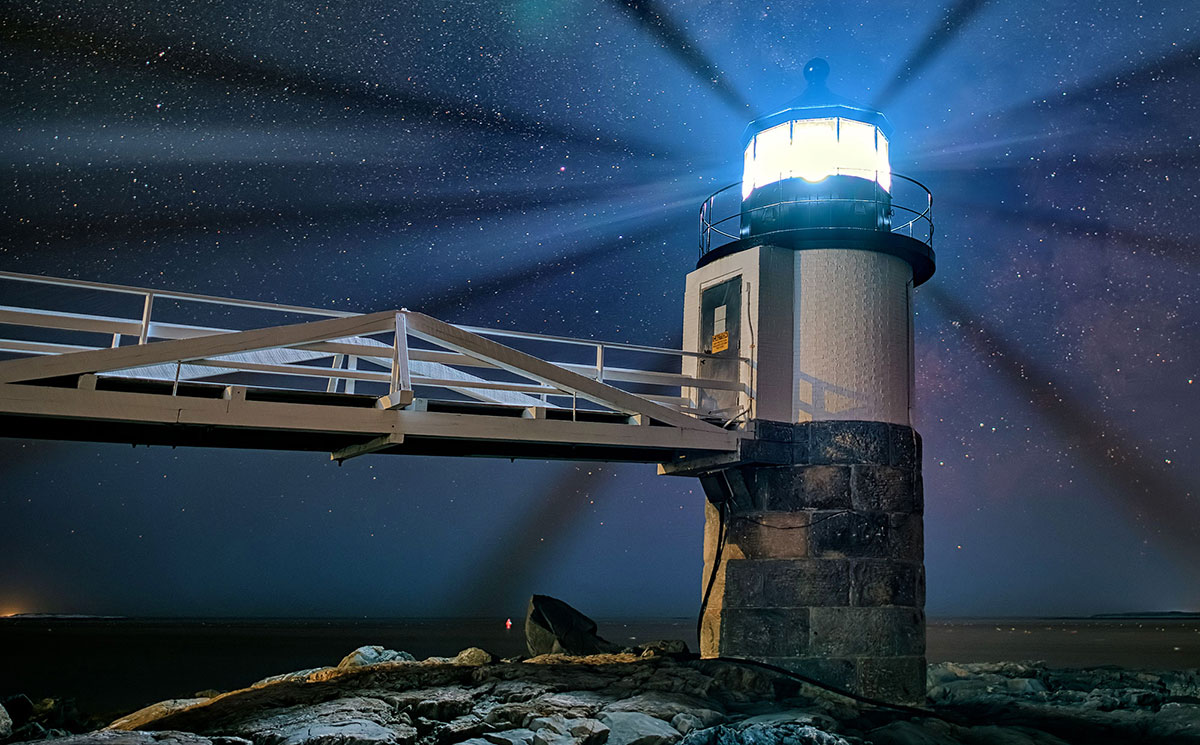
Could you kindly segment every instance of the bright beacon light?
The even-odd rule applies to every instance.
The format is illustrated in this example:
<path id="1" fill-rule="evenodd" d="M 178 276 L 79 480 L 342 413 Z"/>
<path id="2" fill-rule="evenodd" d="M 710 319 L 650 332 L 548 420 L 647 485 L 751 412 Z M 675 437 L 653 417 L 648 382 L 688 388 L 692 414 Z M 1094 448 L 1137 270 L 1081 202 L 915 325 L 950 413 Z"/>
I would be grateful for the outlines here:
<path id="1" fill-rule="evenodd" d="M 793 120 L 762 130 L 751 138 L 745 150 L 742 195 L 745 199 L 757 188 L 790 178 L 799 178 L 814 184 L 836 174 L 877 182 L 883 190 L 891 192 L 891 177 L 887 138 L 874 124 L 838 117 Z"/>

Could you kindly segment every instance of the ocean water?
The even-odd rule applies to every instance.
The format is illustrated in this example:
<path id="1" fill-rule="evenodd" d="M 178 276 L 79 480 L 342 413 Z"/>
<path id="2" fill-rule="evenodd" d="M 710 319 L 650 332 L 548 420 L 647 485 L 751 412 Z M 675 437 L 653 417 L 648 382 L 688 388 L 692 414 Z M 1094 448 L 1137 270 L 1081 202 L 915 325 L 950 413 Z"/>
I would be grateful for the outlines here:
<path id="1" fill-rule="evenodd" d="M 303 620 L 261 619 L 110 619 L 18 618 L 0 620 L 0 697 L 20 692 L 35 698 L 73 698 L 82 712 L 110 719 L 162 699 L 188 697 L 201 690 L 232 690 L 274 674 L 335 664 L 358 646 L 373 644 L 410 652 L 416 657 L 451 656 L 467 646 L 480 646 L 502 657 L 524 654 L 523 619 L 515 619 L 512 630 L 505 629 L 504 619 L 325 619 Z M 1200 668 L 1200 620 L 1139 620 L 972 619 L 930 621 L 928 628 L 928 660 L 975 662 L 1013 660 L 1042 660 L 1055 667 L 1115 666 L 1150 669 Z M 695 619 L 599 619 L 600 633 L 611 641 L 628 645 L 658 639 L 683 639 L 695 650 Z"/>

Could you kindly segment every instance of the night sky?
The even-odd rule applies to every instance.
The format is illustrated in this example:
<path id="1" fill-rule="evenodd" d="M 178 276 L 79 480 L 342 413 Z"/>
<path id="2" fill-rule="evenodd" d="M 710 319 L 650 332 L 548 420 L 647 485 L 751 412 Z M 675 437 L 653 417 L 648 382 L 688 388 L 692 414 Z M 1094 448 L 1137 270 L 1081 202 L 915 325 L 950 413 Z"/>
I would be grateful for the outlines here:
<path id="1" fill-rule="evenodd" d="M 747 121 L 802 91 L 802 66 L 815 55 L 829 59 L 833 91 L 882 106 L 894 126 L 892 168 L 928 184 L 935 196 L 937 275 L 917 292 L 915 425 L 925 438 L 927 605 L 930 615 L 1039 615 L 1200 608 L 1197 419 L 1200 414 L 1200 252 L 1200 4 L 959 1 L 955 4 L 644 2 L 635 0 L 293 3 L 274 0 L 15 2 L 0 6 L 0 269 L 358 311 L 406 307 L 459 323 L 658 345 L 681 344 L 683 277 L 695 265 L 697 209 L 706 194 L 740 178 L 739 136 Z M 694 615 L 700 602 L 702 495 L 695 480 L 656 477 L 653 466 L 365 457 L 339 468 L 321 454 L 192 450 L 0 439 L 0 612 L 291 616 L 520 615 L 530 592 L 554 593 L 595 616 Z"/>

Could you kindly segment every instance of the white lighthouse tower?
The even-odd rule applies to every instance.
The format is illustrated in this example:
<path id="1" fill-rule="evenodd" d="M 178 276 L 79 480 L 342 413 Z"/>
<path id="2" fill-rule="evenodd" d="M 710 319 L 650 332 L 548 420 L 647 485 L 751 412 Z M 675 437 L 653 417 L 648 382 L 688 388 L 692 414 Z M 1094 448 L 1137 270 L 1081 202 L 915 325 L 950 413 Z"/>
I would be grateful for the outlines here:
<path id="1" fill-rule="evenodd" d="M 893 129 L 881 113 L 830 93 L 825 83 L 829 69 L 824 60 L 814 59 L 804 69 L 809 88 L 785 107 L 750 123 L 743 137 L 743 181 L 713 195 L 701 208 L 701 258 L 685 284 L 684 345 L 689 351 L 714 354 L 695 363 L 701 376 L 735 382 L 737 386 L 691 390 L 692 408 L 751 432 L 736 460 L 694 465 L 709 498 L 705 550 L 705 609 L 701 637 L 702 654 L 762 659 L 858 692 L 901 701 L 922 700 L 924 693 L 924 581 L 919 437 L 909 426 L 913 389 L 912 292 L 934 274 L 930 192 L 914 181 L 892 173 L 888 152 Z"/>

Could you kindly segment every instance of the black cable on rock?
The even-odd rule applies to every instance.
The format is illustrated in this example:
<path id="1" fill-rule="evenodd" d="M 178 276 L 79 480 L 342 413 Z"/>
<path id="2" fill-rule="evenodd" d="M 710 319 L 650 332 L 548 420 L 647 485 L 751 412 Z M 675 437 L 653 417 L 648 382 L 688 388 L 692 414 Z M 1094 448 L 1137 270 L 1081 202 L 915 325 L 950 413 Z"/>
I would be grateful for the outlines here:
<path id="1" fill-rule="evenodd" d="M 782 675 L 858 702 L 877 707 L 890 709 L 917 716 L 930 717 L 956 724 L 960 723 L 931 710 L 918 707 L 891 703 L 852 692 L 789 670 L 778 666 L 756 660 L 743 658 L 721 656 L 708 659 L 760 668 Z"/>
<path id="2" fill-rule="evenodd" d="M 844 515 L 852 514 L 852 510 L 842 510 L 824 516 L 818 519 L 799 525 L 782 526 L 772 525 L 763 521 L 744 515 L 734 516 L 734 519 L 751 523 L 763 527 L 775 530 L 790 530 L 810 528 L 830 519 Z"/>

